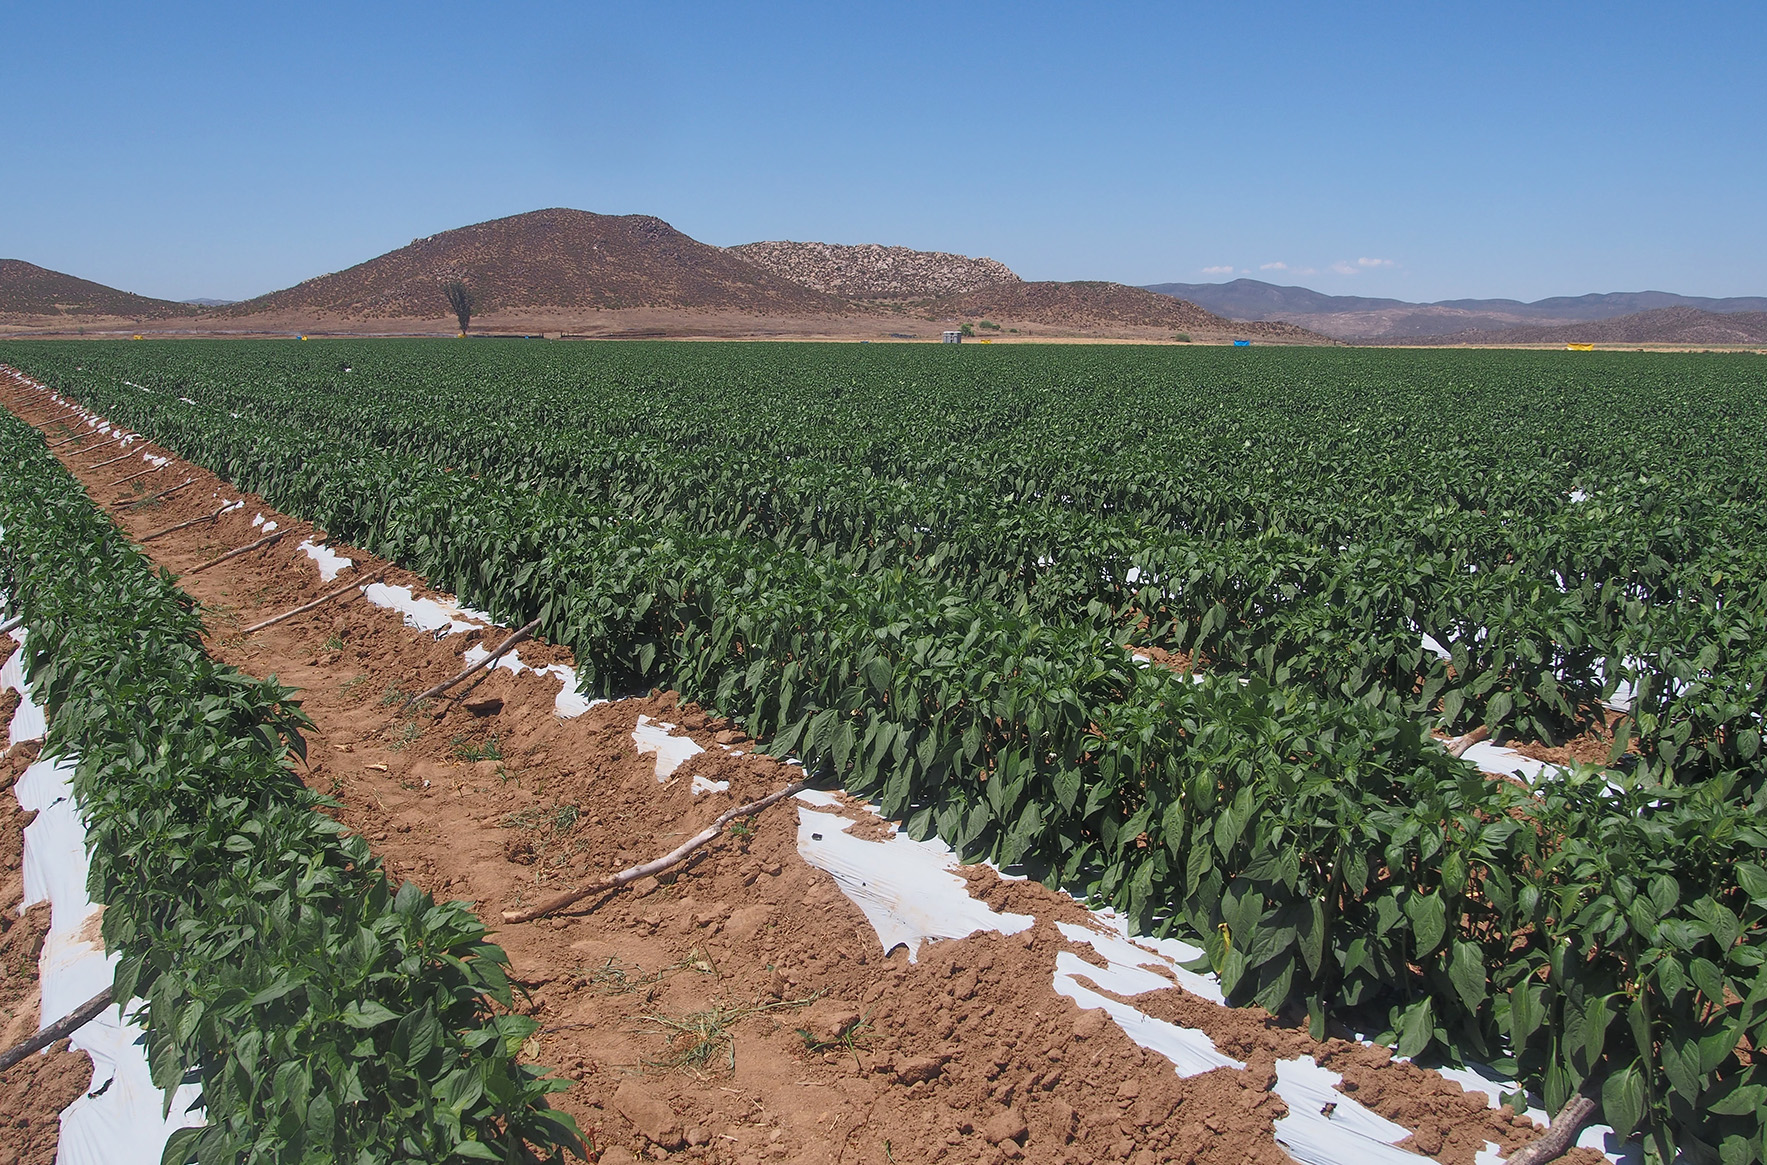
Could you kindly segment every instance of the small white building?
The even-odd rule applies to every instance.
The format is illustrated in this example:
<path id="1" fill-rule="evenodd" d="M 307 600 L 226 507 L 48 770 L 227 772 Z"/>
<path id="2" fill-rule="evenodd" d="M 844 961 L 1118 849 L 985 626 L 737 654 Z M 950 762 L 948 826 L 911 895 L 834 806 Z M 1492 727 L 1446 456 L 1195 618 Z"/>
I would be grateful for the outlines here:
<path id="1" fill-rule="evenodd" d="M 942 332 L 942 342 L 949 344 L 958 344 L 962 342 L 963 338 L 962 332 L 958 330 L 947 330 Z"/>

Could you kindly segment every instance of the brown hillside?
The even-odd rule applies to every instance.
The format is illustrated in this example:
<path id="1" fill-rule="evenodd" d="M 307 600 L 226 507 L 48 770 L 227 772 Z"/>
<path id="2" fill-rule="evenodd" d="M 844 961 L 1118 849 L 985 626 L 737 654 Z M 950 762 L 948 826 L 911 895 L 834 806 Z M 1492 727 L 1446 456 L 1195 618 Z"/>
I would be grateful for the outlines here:
<path id="1" fill-rule="evenodd" d="M 1187 301 L 1125 285 L 1099 281 L 1029 282 L 991 287 L 945 298 L 929 306 L 935 311 L 954 317 L 1005 319 L 1057 327 L 1152 327 L 1212 335 L 1231 334 L 1247 338 L 1283 339 L 1300 342 L 1334 343 L 1328 338 L 1280 321 L 1235 322 L 1225 319 Z"/>
<path id="2" fill-rule="evenodd" d="M 944 297 L 995 285 L 1020 283 L 1019 276 L 997 260 L 877 244 L 843 245 L 814 242 L 764 241 L 728 248 L 729 252 L 779 276 L 818 291 L 859 300 L 914 301 Z"/>
<path id="3" fill-rule="evenodd" d="M 187 305 L 141 296 L 37 266 L 21 260 L 4 259 L 0 261 L 0 315 L 56 316 L 60 315 L 125 317 L 142 319 L 192 315 L 197 309 Z"/>
<path id="4" fill-rule="evenodd" d="M 1767 343 L 1767 312 L 1716 313 L 1688 306 L 1672 306 L 1605 320 L 1550 326 L 1528 326 L 1486 331 L 1468 331 L 1445 336 L 1394 338 L 1395 342 L 1410 344 L 1537 344 L 1548 343 L 1749 345 Z"/>
<path id="5" fill-rule="evenodd" d="M 659 219 L 643 215 L 608 216 L 555 207 L 473 225 L 424 238 L 356 266 L 225 308 L 232 317 L 272 312 L 323 312 L 351 318 L 445 318 L 449 313 L 440 288 L 444 280 L 463 279 L 473 291 L 479 313 L 542 308 L 609 310 L 649 307 L 737 310 L 762 315 L 794 313 L 837 314 L 848 306 L 843 302 L 777 277 L 717 248 L 698 242 Z"/>

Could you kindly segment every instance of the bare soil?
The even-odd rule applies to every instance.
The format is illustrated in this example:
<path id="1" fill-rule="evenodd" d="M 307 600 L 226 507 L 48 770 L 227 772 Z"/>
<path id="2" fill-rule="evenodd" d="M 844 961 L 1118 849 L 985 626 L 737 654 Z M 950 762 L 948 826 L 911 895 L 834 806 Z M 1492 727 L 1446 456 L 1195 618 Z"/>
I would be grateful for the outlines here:
<path id="1" fill-rule="evenodd" d="M 676 1156 L 711 1162 L 1231 1162 L 1286 1162 L 1271 1127 L 1286 1108 L 1271 1091 L 1276 1059 L 1308 1053 L 1344 1075 L 1357 1101 L 1408 1126 L 1443 1165 L 1468 1165 L 1486 1140 L 1514 1150 L 1537 1134 L 1452 1084 L 1351 1040 L 1311 1041 L 1305 1029 L 1254 1009 L 1224 1009 L 1174 987 L 1135 997 L 1134 1006 L 1206 1031 L 1225 1052 L 1249 1064 L 1181 1080 L 1165 1058 L 1143 1052 L 1099 1011 L 1082 1011 L 1051 987 L 1058 951 L 1097 961 L 1088 946 L 1067 943 L 1054 924 L 1087 917 L 1077 902 L 1035 883 L 1003 880 L 985 866 L 962 870 L 976 898 L 1038 918 L 1030 931 L 929 944 L 911 964 L 903 948 L 883 952 L 871 926 L 832 880 L 796 853 L 796 810 L 788 800 L 757 817 L 746 836 L 724 836 L 679 870 L 531 923 L 503 927 L 499 913 L 669 851 L 727 807 L 774 790 L 791 778 L 735 727 L 665 691 L 597 706 L 574 720 L 554 715 L 555 679 L 497 669 L 465 701 L 400 712 L 400 700 L 460 671 L 462 652 L 502 631 L 434 639 L 358 598 L 331 604 L 247 638 L 239 630 L 381 567 L 380 559 L 341 545 L 357 566 L 325 584 L 296 543 L 323 534 L 247 495 L 243 510 L 145 545 L 150 560 L 177 573 L 260 536 L 250 519 L 260 513 L 288 532 L 280 542 L 180 581 L 203 608 L 210 652 L 236 667 L 296 687 L 314 726 L 301 779 L 338 800 L 337 818 L 364 836 L 392 873 L 446 898 L 466 899 L 496 931 L 541 1028 L 526 1055 L 573 1081 L 557 1102 L 578 1118 L 605 1163 Z M 106 511 L 133 537 L 209 512 L 240 493 L 202 469 L 179 467 L 198 483 L 161 503 Z M 704 748 L 663 785 L 631 737 L 640 714 L 675 725 Z M 76 468 L 90 461 L 72 444 L 56 451 L 101 505 L 130 494 Z M 520 648 L 527 664 L 571 662 L 563 648 L 533 642 Z M 32 420 L 44 419 L 2 371 L 0 397 Z M 693 774 L 731 783 L 727 793 L 691 794 Z M 420 578 L 395 568 L 387 580 L 428 594 Z M 894 828 L 870 818 L 872 837 Z"/>
<path id="2" fill-rule="evenodd" d="M 503 309 L 474 315 L 470 329 L 473 336 L 520 336 L 572 340 L 652 339 L 865 342 L 873 343 L 938 342 L 942 332 L 980 319 L 984 313 L 932 305 L 885 307 L 862 304 L 846 314 L 764 314 L 738 309 L 660 307 Z M 256 337 L 302 335 L 313 337 L 447 337 L 457 335 L 458 323 L 438 311 L 435 315 L 368 317 L 314 309 L 279 308 L 236 317 L 213 313 L 151 320 L 0 313 L 0 337 L 97 338 Z M 1050 322 L 1002 311 L 985 316 L 1002 329 L 965 339 L 965 345 L 1032 343 L 1174 343 L 1171 325 L 1101 319 Z M 1235 325 L 1189 326 L 1190 346 L 1224 345 L 1249 334 Z M 1257 343 L 1327 343 L 1326 339 L 1294 329 L 1294 335 L 1251 332 Z"/>

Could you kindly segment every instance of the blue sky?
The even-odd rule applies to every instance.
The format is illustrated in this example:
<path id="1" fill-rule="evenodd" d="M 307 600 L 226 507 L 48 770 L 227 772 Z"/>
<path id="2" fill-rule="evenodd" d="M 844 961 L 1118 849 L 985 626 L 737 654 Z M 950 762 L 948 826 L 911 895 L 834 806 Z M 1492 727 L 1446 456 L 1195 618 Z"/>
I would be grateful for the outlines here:
<path id="1" fill-rule="evenodd" d="M 770 238 L 892 243 L 997 257 L 1028 278 L 1211 282 L 1242 274 L 1334 292 L 1425 299 L 1659 289 L 1706 295 L 1767 294 L 1767 4 L 1408 3 L 861 5 L 56 4 L 15 2 L 0 7 L 5 132 L 0 137 L 0 253 L 159 297 L 245 297 L 352 264 L 438 230 L 550 205 L 654 215 L 719 246 Z"/>

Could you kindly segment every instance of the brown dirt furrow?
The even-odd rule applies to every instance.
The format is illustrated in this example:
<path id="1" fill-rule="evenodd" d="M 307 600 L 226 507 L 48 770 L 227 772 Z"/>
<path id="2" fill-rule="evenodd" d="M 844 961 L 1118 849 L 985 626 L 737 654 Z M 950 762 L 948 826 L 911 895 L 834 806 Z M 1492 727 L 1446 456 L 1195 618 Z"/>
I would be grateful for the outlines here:
<path id="1" fill-rule="evenodd" d="M 1223 1009 L 1174 989 L 1135 998 L 1152 1013 L 1201 1028 L 1250 1067 L 1179 1079 L 1164 1058 L 1143 1052 L 1099 1012 L 1082 1012 L 1052 989 L 1055 955 L 1074 950 L 1054 924 L 1086 917 L 1078 904 L 1035 883 L 1005 881 L 983 866 L 961 870 L 978 899 L 1039 918 L 1034 928 L 1013 937 L 985 933 L 923 947 L 918 963 L 881 950 L 871 926 L 831 879 L 796 854 L 796 811 L 789 802 L 764 811 L 746 833 L 721 838 L 677 871 L 535 922 L 501 927 L 500 912 L 667 852 L 726 808 L 776 789 L 791 776 L 732 725 L 668 692 L 598 705 L 572 721 L 553 715 L 556 680 L 498 669 L 474 691 L 470 704 L 399 712 L 399 700 L 455 673 L 468 646 L 507 635 L 502 629 L 433 639 L 363 600 L 335 603 L 246 639 L 239 629 L 331 590 L 296 545 L 315 531 L 248 495 L 243 510 L 145 545 L 144 553 L 176 573 L 261 536 L 250 520 L 259 513 L 290 533 L 279 542 L 180 581 L 203 606 L 211 653 L 242 670 L 296 687 L 314 726 L 301 778 L 339 800 L 338 818 L 363 835 L 395 876 L 472 904 L 507 950 L 541 1029 L 527 1052 L 574 1082 L 559 1103 L 578 1117 L 605 1162 L 668 1157 L 721 1163 L 1054 1162 L 1284 1162 L 1271 1128 L 1285 1108 L 1269 1091 L 1276 1058 L 1310 1053 L 1355 1081 L 1359 1101 L 1440 1141 L 1443 1165 L 1468 1165 L 1486 1139 L 1510 1146 L 1532 1137 L 1503 1114 L 1471 1105 L 1457 1087 L 1348 1040 L 1311 1041 L 1301 1028 L 1254 1010 Z M 107 510 L 134 537 L 210 511 L 239 493 L 207 472 L 179 465 L 198 484 L 154 506 Z M 640 714 L 673 724 L 705 748 L 663 785 L 631 736 Z M 525 663 L 572 662 L 563 648 L 530 641 L 520 648 Z M 731 783 L 727 793 L 691 794 L 693 774 Z M 420 578 L 395 569 L 387 580 L 429 594 Z M 18 384 L 0 372 L 0 399 L 18 404 Z M 381 561 L 343 546 L 365 574 Z M 882 838 L 891 828 L 872 819 L 857 835 Z M 101 504 L 121 492 L 84 479 Z"/>

